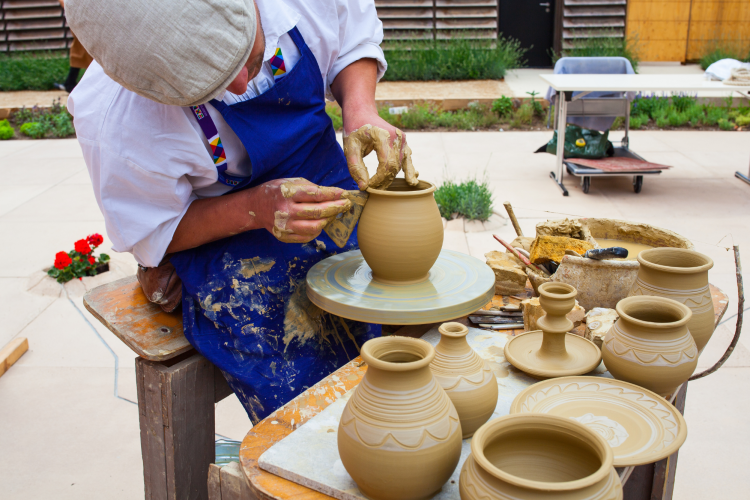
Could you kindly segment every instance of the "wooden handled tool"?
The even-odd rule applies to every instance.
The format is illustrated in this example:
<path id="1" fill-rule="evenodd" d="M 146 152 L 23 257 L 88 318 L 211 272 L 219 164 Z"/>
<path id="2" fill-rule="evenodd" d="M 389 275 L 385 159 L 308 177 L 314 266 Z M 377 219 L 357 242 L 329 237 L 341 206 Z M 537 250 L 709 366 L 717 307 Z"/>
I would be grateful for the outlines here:
<path id="1" fill-rule="evenodd" d="M 518 236 L 523 236 L 523 233 L 521 229 L 510 202 L 504 202 L 504 206 L 508 214 L 514 228 Z"/>
<path id="2" fill-rule="evenodd" d="M 352 202 L 352 206 L 350 210 L 334 219 L 325 226 L 324 230 L 337 246 L 342 249 L 345 246 L 357 224 L 369 196 L 367 192 L 357 191 L 346 191 L 344 196 Z"/>

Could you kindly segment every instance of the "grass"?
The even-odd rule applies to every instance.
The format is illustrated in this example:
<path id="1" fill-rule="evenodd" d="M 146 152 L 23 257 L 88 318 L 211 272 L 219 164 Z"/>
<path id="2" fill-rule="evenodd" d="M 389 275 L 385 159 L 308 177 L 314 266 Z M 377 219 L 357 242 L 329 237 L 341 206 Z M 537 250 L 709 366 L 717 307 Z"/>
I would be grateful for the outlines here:
<path id="1" fill-rule="evenodd" d="M 63 83 L 67 76 L 69 68 L 69 59 L 67 53 L 41 52 L 29 52 L 31 53 L 12 54 L 8 55 L 4 54 L 0 55 L 0 91 L 41 90 L 54 90 L 53 83 Z M 78 78 L 84 74 L 83 70 Z"/>
<path id="2" fill-rule="evenodd" d="M 490 45 L 487 41 L 456 38 L 449 40 L 416 40 L 391 42 L 383 49 L 388 66 L 383 81 L 419 81 L 442 80 L 499 79 L 504 77 L 508 69 L 524 67 L 526 63 L 524 56 L 527 49 L 521 48 L 519 41 L 501 36 Z"/>
<path id="3" fill-rule="evenodd" d="M 718 127 L 722 130 L 734 130 L 738 127 L 750 127 L 750 107 L 745 106 L 733 107 L 732 99 L 726 99 L 724 107 L 710 104 L 699 104 L 695 96 L 680 94 L 670 96 L 644 95 L 638 95 L 631 105 L 631 128 L 636 129 L 642 128 L 652 122 L 658 128 L 680 127 L 689 126 L 693 128 L 704 127 Z"/>
<path id="4" fill-rule="evenodd" d="M 702 69 L 706 70 L 710 65 L 719 60 L 728 58 L 735 59 L 745 62 L 750 62 L 750 44 L 739 40 L 731 40 L 724 38 L 719 38 L 709 43 L 704 54 L 699 61 Z"/>
<path id="5" fill-rule="evenodd" d="M 487 221 L 492 214 L 492 195 L 487 181 L 478 182 L 475 178 L 457 184 L 452 181 L 447 181 L 435 191 L 435 198 L 442 217 L 450 220 L 455 213 L 469 220 Z"/>
<path id="6" fill-rule="evenodd" d="M 554 64 L 562 57 L 623 57 L 629 60 L 635 72 L 637 73 L 640 49 L 639 48 L 639 38 L 635 36 L 629 38 L 614 36 L 587 38 L 574 39 L 572 48 L 562 50 L 560 54 L 552 52 L 552 59 Z"/>

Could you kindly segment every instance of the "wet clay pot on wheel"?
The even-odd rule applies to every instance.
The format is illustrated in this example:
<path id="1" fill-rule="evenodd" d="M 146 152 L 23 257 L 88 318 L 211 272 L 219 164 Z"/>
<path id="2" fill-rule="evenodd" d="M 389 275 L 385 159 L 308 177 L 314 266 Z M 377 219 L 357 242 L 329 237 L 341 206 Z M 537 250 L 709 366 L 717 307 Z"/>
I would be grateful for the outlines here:
<path id="1" fill-rule="evenodd" d="M 603 360 L 606 367 L 615 378 L 636 384 L 667 398 L 683 383 L 689 378 L 696 368 L 698 357 L 697 347 L 687 327 L 692 316 L 690 309 L 685 305 L 673 300 L 661 297 L 629 297 L 620 301 L 616 307 L 619 318 L 604 338 L 602 348 Z"/>
<path id="2" fill-rule="evenodd" d="M 497 404 L 498 396 L 497 380 L 487 361 L 481 358 L 469 345 L 466 339 L 468 328 L 460 323 L 451 322 L 442 324 L 439 328 L 441 339 L 435 348 L 435 357 L 430 366 L 433 374 L 446 392 L 456 408 L 461 424 L 464 439 L 469 437 L 492 416 Z"/>
<path id="3" fill-rule="evenodd" d="M 460 474 L 459 487 L 461 500 L 499 499 L 504 500 L 618 500 L 623 498 L 621 482 L 613 467 L 613 451 L 604 439 L 593 431 L 573 419 L 555 416 L 522 414 L 505 416 L 488 422 L 475 433 L 471 443 L 471 453 L 465 462 Z"/>
<path id="4" fill-rule="evenodd" d="M 358 225 L 358 239 L 361 252 L 372 272 L 375 280 L 390 283 L 412 283 L 425 280 L 441 251 L 443 239 L 443 224 L 433 193 L 437 187 L 428 182 L 420 181 L 416 187 L 409 186 L 403 178 L 396 178 L 387 190 L 368 189 L 369 196 Z"/>
<path id="5" fill-rule="evenodd" d="M 342 463 L 361 491 L 369 498 L 375 500 L 404 500 L 428 498 L 438 491 L 455 470 L 460 457 L 462 441 L 462 431 L 455 407 L 430 370 L 429 365 L 435 355 L 434 348 L 424 340 L 395 336 L 371 339 L 362 346 L 361 355 L 369 368 L 348 402 L 341 416 L 338 433 L 338 449 Z"/>
<path id="6" fill-rule="evenodd" d="M 713 334 L 715 326 L 713 303 L 708 280 L 708 272 L 713 266 L 712 258 L 695 251 L 675 248 L 657 248 L 641 252 L 638 256 L 640 266 L 637 278 L 631 289 L 629 296 L 645 295 L 666 297 L 682 303 L 690 308 L 693 314 L 692 318 L 688 324 L 688 328 L 696 343 L 699 353 L 703 350 Z"/>

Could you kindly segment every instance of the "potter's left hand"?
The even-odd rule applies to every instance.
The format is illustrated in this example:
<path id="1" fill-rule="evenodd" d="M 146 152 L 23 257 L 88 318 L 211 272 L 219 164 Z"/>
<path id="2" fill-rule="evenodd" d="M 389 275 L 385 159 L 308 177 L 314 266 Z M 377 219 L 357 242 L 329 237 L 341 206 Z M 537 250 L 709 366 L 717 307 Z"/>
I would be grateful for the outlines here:
<path id="1" fill-rule="evenodd" d="M 350 174 L 357 183 L 360 190 L 365 190 L 369 187 L 377 189 L 387 189 L 399 171 L 403 170 L 406 181 L 409 185 L 415 186 L 418 182 L 418 172 L 414 169 L 411 158 L 411 148 L 407 145 L 405 134 L 378 116 L 365 117 L 365 121 L 359 120 L 349 120 L 345 123 L 344 150 Z M 362 159 L 374 150 L 378 159 L 378 169 L 371 179 Z"/>

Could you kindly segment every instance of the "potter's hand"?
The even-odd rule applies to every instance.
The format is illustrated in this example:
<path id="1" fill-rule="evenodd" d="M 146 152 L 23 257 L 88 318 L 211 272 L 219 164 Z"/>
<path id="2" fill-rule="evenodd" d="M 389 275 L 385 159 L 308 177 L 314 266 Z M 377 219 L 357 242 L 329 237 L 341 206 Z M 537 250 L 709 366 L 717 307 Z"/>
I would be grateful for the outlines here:
<path id="1" fill-rule="evenodd" d="M 351 207 L 351 201 L 343 198 L 345 191 L 339 188 L 318 186 L 302 178 L 288 178 L 274 180 L 263 184 L 254 189 L 255 192 L 250 194 L 257 202 L 257 210 L 249 214 L 256 218 L 258 223 L 269 231 L 280 241 L 290 243 L 303 243 L 311 241 L 319 235 L 327 223 L 341 213 L 348 211 Z"/>
<path id="2" fill-rule="evenodd" d="M 358 128 L 344 137 L 344 151 L 351 176 L 357 183 L 360 190 L 365 190 L 369 187 L 377 189 L 386 189 L 402 169 L 406 180 L 409 185 L 415 186 L 418 181 L 418 172 L 414 169 L 411 158 L 411 150 L 402 131 L 390 125 L 378 117 L 372 120 L 380 126 L 374 126 L 369 123 Z M 362 159 L 375 149 L 378 160 L 378 167 L 375 175 L 371 179 Z"/>

